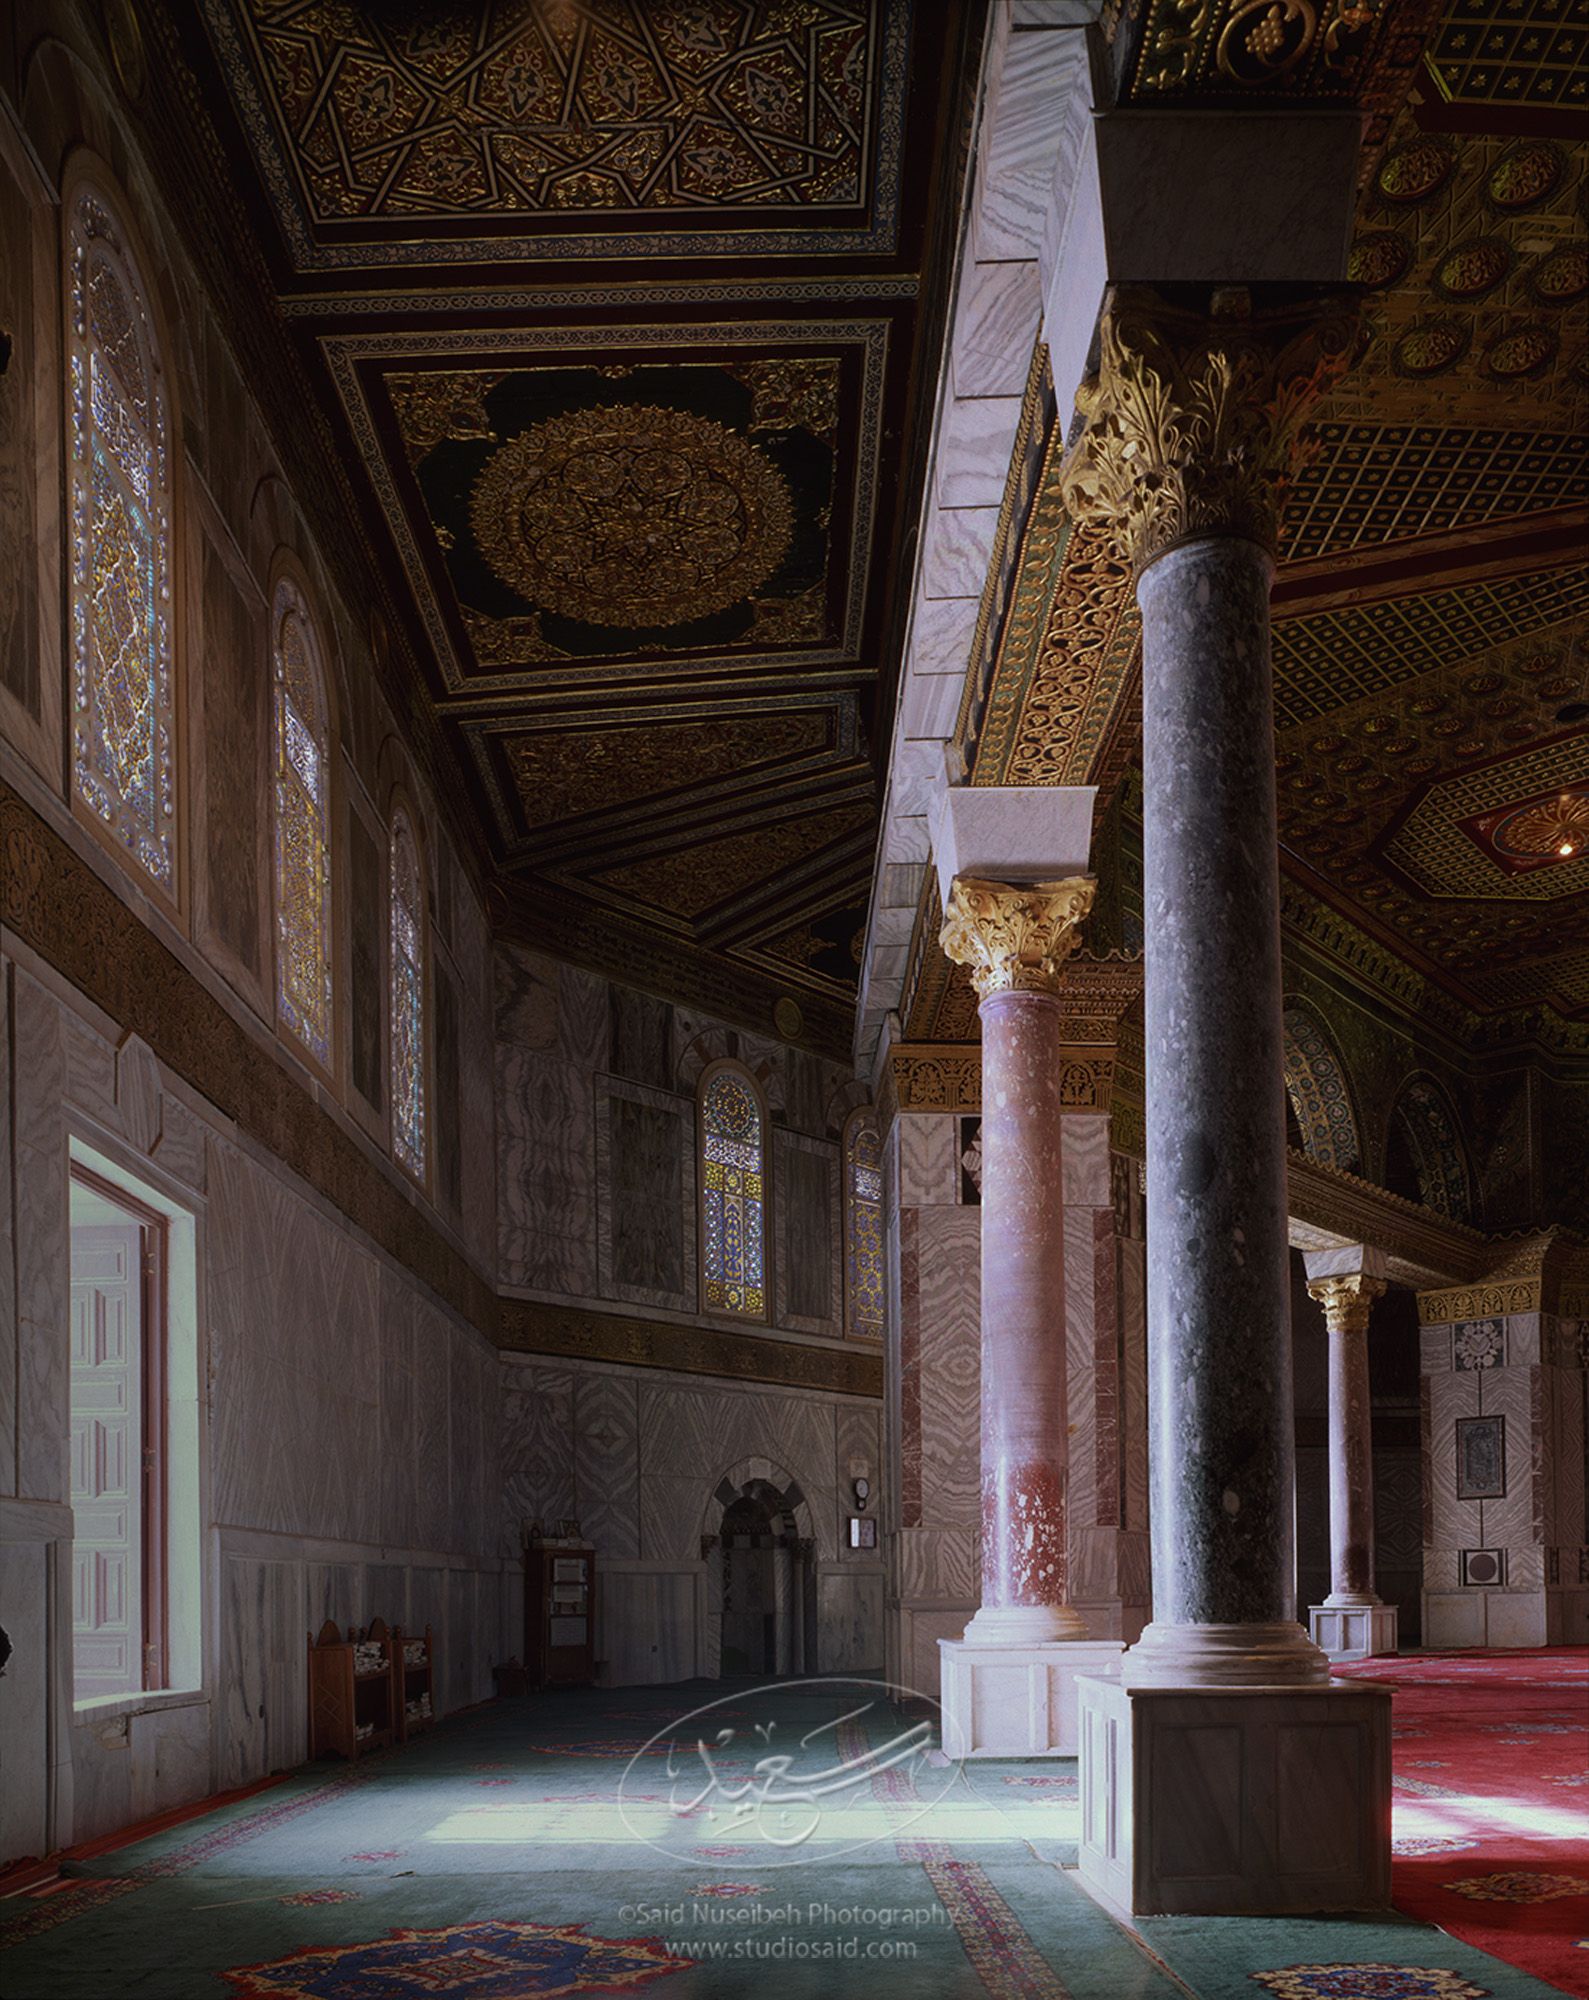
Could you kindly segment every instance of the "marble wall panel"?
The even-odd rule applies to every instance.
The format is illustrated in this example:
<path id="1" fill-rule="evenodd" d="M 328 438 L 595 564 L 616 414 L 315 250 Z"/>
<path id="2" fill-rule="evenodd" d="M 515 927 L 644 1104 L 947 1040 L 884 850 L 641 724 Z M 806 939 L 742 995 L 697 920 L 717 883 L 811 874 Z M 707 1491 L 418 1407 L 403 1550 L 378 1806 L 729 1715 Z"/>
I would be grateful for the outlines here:
<path id="1" fill-rule="evenodd" d="M 0 574 L 6 581 L 0 593 L 0 684 L 31 722 L 40 723 L 43 715 L 38 622 L 39 602 L 37 379 L 43 373 L 33 339 L 35 326 L 50 326 L 49 306 L 35 312 L 37 185 L 32 176 L 13 169 L 10 144 L 0 147 L 0 287 L 6 299 L 6 330 L 19 343 L 11 364 L 0 378 Z"/>
<path id="2" fill-rule="evenodd" d="M 502 1282 L 511 1286 L 585 1296 L 596 1290 L 594 1144 L 592 1092 L 589 1077 L 570 1062 L 503 1044 L 497 1051 L 497 1106 L 499 1162 L 499 1266 Z"/>
<path id="3" fill-rule="evenodd" d="M 1582 1547 L 1589 1539 L 1586 1523 L 1586 1421 L 1584 1371 L 1559 1367 L 1544 1371 L 1546 1399 L 1546 1451 L 1547 1477 L 1545 1532 L 1547 1542 L 1565 1548 Z"/>
<path id="4" fill-rule="evenodd" d="M 1117 1239 L 1116 1271 L 1121 1348 L 1121 1386 L 1119 1416 L 1120 1456 L 1125 1528 L 1145 1532 L 1148 1527 L 1148 1494 L 1146 1256 L 1145 1243 L 1134 1238 Z"/>
<path id="5" fill-rule="evenodd" d="M 668 1684 L 697 1674 L 694 1643 L 696 1582 L 694 1573 L 627 1570 L 621 1565 L 603 1571 L 602 1594 L 598 1619 L 598 1652 L 603 1658 L 602 1678 L 605 1685 Z"/>
<path id="6" fill-rule="evenodd" d="M 290 1768 L 307 1754 L 305 1670 L 303 1652 L 307 1623 L 299 1565 L 232 1556 L 221 1563 L 222 1619 L 222 1669 L 216 1689 L 215 1735 L 217 1772 L 223 1789 L 245 1783 L 263 1771 Z"/>
<path id="7" fill-rule="evenodd" d="M 418 1396 L 414 1370 L 414 1301 L 411 1289 L 390 1269 L 382 1268 L 379 1281 L 380 1342 L 383 1360 L 380 1409 L 380 1507 L 384 1538 L 400 1546 L 416 1546 L 418 1539 L 418 1501 L 413 1475 L 418 1429 Z"/>
<path id="8" fill-rule="evenodd" d="M 1096 1337 L 1093 1209 L 1067 1204 L 1063 1216 L 1063 1324 L 1067 1358 L 1066 1381 L 1068 1458 L 1067 1499 L 1070 1530 L 1088 1527 L 1096 1523 L 1098 1506 L 1095 1441 L 1096 1415 L 1094 1364 Z M 1077 1536 L 1071 1532 L 1072 1560 Z"/>
<path id="9" fill-rule="evenodd" d="M 47 1849 L 49 1768 L 45 1753 L 50 1708 L 47 1581 L 52 1545 L 48 1540 L 25 1539 L 22 1524 L 7 1519 L 3 1560 L 0 1564 L 0 1623 L 12 1639 L 14 1651 L 6 1669 L 4 1721 L 4 1782 L 0 1784 L 0 1865 L 23 1856 L 43 1854 Z"/>
<path id="10" fill-rule="evenodd" d="M 63 1120 L 67 1068 L 56 1000 L 18 967 L 12 977 L 12 1049 L 16 1085 L 12 1124 L 15 1203 L 14 1247 L 18 1313 L 17 1424 L 17 1492 L 24 1498 L 61 1502 L 68 1498 L 67 1444 L 69 1429 L 68 1345 L 63 1333 L 68 1321 L 69 1256 L 66 1134 Z"/>
<path id="11" fill-rule="evenodd" d="M 1062 1177 L 1065 1203 L 1101 1206 L 1111 1203 L 1109 1115 L 1073 1112 L 1062 1117 Z"/>
<path id="12" fill-rule="evenodd" d="M 434 1120 L 433 1125 L 436 1186 L 441 1206 L 454 1217 L 461 1213 L 463 1198 L 463 1127 L 461 1085 L 462 1037 L 462 1006 L 456 977 L 436 953 L 432 963 Z"/>
<path id="13" fill-rule="evenodd" d="M 591 1374 L 576 1377 L 574 1393 L 574 1463 L 575 1513 L 584 1534 L 604 1556 L 633 1556 L 639 1555 L 639 1425 L 636 1381 L 622 1376 Z"/>
<path id="14" fill-rule="evenodd" d="M 958 1120 L 951 1114 L 901 1113 L 895 1120 L 890 1142 L 899 1203 L 915 1207 L 953 1206 L 959 1199 Z"/>
<path id="15" fill-rule="evenodd" d="M 647 1561 L 693 1562 L 699 1560 L 702 1532 L 709 1532 L 717 1510 L 710 1505 L 708 1484 L 701 1473 L 675 1470 L 666 1475 L 649 1473 L 641 1478 L 639 1500 L 640 1540 L 639 1554 Z M 671 1459 L 670 1464 L 677 1468 L 679 1462 Z"/>
<path id="16" fill-rule="evenodd" d="M 813 1137 L 829 1136 L 826 1109 L 828 1090 L 828 1065 L 806 1051 L 791 1047 L 785 1054 L 785 1092 L 787 1121 L 791 1129 Z"/>
<path id="17" fill-rule="evenodd" d="M 17 1492 L 17 1385 L 19 1322 L 15 1259 L 12 1141 L 14 1089 L 11 1056 L 12 969 L 9 961 L 0 956 L 0 1192 L 0 1305 L 0 1496 L 11 1496 Z M 0 1836 L 8 1823 L 0 1806 Z"/>
<path id="18" fill-rule="evenodd" d="M 563 964 L 557 971 L 558 1046 L 565 1060 L 588 1076 L 609 1070 L 610 1014 L 607 984 L 599 975 Z"/>
<path id="19" fill-rule="evenodd" d="M 858 1477 L 866 1477 L 872 1488 L 867 1511 L 877 1512 L 880 1502 L 882 1437 L 880 1417 L 876 1410 L 840 1405 L 836 1408 L 835 1480 L 842 1507 L 849 1510 L 852 1482 Z"/>
<path id="20" fill-rule="evenodd" d="M 805 1331 L 842 1333 L 842 1292 L 839 1257 L 842 1236 L 838 1152 L 832 1144 L 775 1128 L 772 1137 L 772 1204 L 778 1236 L 777 1288 L 779 1321 Z"/>
<path id="21" fill-rule="evenodd" d="M 1442 1547 L 1483 1547 L 1482 1502 L 1458 1500 L 1456 1488 L 1456 1420 L 1479 1415 L 1479 1387 L 1483 1375 L 1454 1373 L 1425 1378 L 1429 1396 L 1429 1433 L 1430 1515 L 1425 1524 L 1426 1543 Z"/>
<path id="22" fill-rule="evenodd" d="M 598 1276 L 602 1296 L 690 1312 L 697 1306 L 694 1108 L 689 1098 L 600 1076 L 595 1081 L 595 1174 L 599 1193 Z"/>
<path id="23" fill-rule="evenodd" d="M 556 1053 L 559 1042 L 558 968 L 555 962 L 512 946 L 499 946 L 493 956 L 495 1022 L 498 1041 L 543 1053 Z"/>
<path id="24" fill-rule="evenodd" d="M 610 1029 L 611 1064 L 614 1075 L 657 1090 L 668 1090 L 672 1083 L 671 1008 L 668 1002 L 620 985 L 610 987 L 611 1022 Z"/>
<path id="25" fill-rule="evenodd" d="M 943 1526 L 969 1525 L 979 1518 L 980 1443 L 979 1430 L 980 1325 L 979 1287 L 980 1217 L 976 1209 L 942 1208 L 918 1212 L 918 1294 L 921 1394 L 921 1474 L 924 1520 Z"/>
<path id="26" fill-rule="evenodd" d="M 516 1556 L 525 1527 L 536 1519 L 548 1522 L 575 1517 L 573 1453 L 573 1374 L 563 1370 L 504 1362 L 501 1375 L 503 1388 L 501 1438 L 502 1489 L 504 1497 L 501 1551 L 504 1556 Z"/>
<path id="27" fill-rule="evenodd" d="M 882 1667 L 881 1650 L 884 1608 L 884 1577 L 878 1572 L 843 1574 L 824 1571 L 817 1578 L 817 1622 L 820 1672 L 837 1674 L 875 1672 Z"/>
<path id="28" fill-rule="evenodd" d="M 1503 1546 L 1514 1551 L 1526 1546 L 1539 1546 L 1544 1540 L 1546 1501 L 1546 1468 L 1541 1369 L 1511 1367 L 1484 1371 L 1480 1377 L 1479 1407 L 1484 1417 L 1500 1417 L 1505 1423 L 1505 1495 L 1479 1502 L 1483 1546 Z"/>
<path id="29" fill-rule="evenodd" d="M 895 1570 L 892 1582 L 902 1601 L 962 1604 L 973 1609 L 979 1600 L 976 1531 L 970 1524 L 951 1529 L 923 1528 L 901 1530 L 894 1539 Z"/>

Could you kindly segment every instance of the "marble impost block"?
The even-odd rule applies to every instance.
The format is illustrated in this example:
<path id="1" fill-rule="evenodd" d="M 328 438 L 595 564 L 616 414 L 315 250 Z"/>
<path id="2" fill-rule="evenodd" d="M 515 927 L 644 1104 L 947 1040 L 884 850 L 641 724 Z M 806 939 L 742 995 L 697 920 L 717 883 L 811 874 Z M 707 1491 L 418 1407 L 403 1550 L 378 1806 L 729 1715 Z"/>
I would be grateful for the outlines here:
<path id="1" fill-rule="evenodd" d="M 1385 1909 L 1390 1895 L 1391 1690 L 1363 1682 L 1224 1690 L 1127 1687 L 1116 1680 L 1085 1677 L 1078 1683 L 1081 1813 L 1079 1869 L 1083 1886 L 1116 1909 L 1131 1914 L 1261 1915 Z"/>
<path id="2" fill-rule="evenodd" d="M 943 1746 L 951 1759 L 1002 1757 L 1074 1757 L 1079 1754 L 1078 1685 L 1084 1677 L 1112 1676 L 1124 1650 L 1123 1641 L 1083 1639 L 1044 1644 L 979 1643 L 969 1635 L 964 1639 L 939 1640 Z"/>
<path id="3" fill-rule="evenodd" d="M 935 800 L 930 821 L 933 854 L 938 873 L 942 908 L 949 910 L 956 877 L 1013 884 L 1052 883 L 1084 872 L 1089 854 L 1096 787 L 1009 787 L 957 785 L 946 788 Z"/>
<path id="4" fill-rule="evenodd" d="M 1309 1606 L 1309 1636 L 1332 1662 L 1395 1654 L 1399 1651 L 1397 1606 L 1378 1603 L 1339 1604 L 1326 1600 L 1325 1604 Z"/>

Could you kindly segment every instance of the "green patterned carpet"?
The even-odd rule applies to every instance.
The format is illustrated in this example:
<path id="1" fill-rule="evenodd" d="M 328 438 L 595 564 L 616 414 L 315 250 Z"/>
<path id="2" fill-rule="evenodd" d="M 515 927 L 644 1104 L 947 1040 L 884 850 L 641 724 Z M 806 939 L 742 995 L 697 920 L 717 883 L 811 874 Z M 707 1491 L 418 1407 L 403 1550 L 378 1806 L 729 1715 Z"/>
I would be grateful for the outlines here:
<path id="1" fill-rule="evenodd" d="M 737 1995 L 995 2000 L 1265 2000 L 1545 2000 L 1552 1990 L 1426 1927 L 1401 1920 L 1158 1923 L 1141 1943 L 1087 1899 L 1073 1876 L 1076 1804 L 1074 1763 L 945 1764 L 910 1717 L 850 1689 L 710 1684 L 502 1701 L 443 1723 L 429 1738 L 350 1767 L 324 1762 L 258 1795 L 63 1871 L 69 1881 L 0 1901 L 0 1988 L 10 2000 L 398 2000 L 533 2000 L 587 1992 L 659 1994 L 675 2000 Z M 702 1701 L 720 1704 L 680 1729 L 678 1719 Z"/>

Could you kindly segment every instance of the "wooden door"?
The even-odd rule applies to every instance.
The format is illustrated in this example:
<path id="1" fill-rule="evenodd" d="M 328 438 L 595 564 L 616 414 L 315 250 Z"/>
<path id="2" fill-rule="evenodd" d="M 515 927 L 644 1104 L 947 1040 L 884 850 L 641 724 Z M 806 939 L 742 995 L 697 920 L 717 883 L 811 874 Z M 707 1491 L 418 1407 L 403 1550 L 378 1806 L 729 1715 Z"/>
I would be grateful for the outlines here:
<path id="1" fill-rule="evenodd" d="M 78 1700 L 143 1688 L 142 1464 L 143 1229 L 130 1219 L 126 1224 L 80 1224 L 71 1231 L 71 1497 L 75 1519 L 73 1572 L 74 1692 Z"/>

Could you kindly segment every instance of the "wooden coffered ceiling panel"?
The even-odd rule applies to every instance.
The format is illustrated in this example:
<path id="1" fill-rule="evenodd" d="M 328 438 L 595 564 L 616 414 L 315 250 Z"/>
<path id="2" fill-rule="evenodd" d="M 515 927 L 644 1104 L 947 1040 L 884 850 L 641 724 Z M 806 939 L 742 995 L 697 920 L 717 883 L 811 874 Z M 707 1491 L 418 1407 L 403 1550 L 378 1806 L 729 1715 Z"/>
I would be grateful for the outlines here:
<path id="1" fill-rule="evenodd" d="M 278 316 L 331 407 L 426 681 L 425 701 L 473 795 L 499 924 L 614 972 L 770 1025 L 780 999 L 797 1001 L 808 1040 L 846 1050 L 877 805 L 878 722 L 890 698 L 898 553 L 914 500 L 908 481 L 934 271 L 931 249 L 955 211 L 955 129 L 967 80 L 964 7 L 883 0 L 504 0 L 441 7 L 335 0 L 201 0 L 205 49 L 270 255 Z"/>

